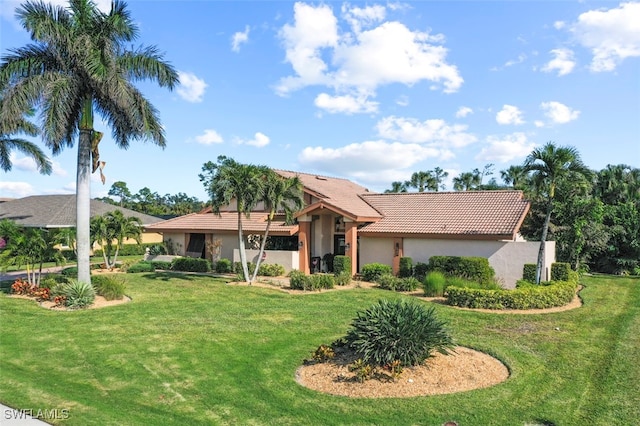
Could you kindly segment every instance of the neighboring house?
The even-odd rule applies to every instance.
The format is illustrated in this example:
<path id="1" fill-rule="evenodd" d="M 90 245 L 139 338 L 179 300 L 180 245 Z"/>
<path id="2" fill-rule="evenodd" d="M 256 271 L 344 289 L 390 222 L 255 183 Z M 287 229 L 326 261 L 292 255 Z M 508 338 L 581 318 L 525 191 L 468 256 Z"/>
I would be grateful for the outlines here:
<path id="1" fill-rule="evenodd" d="M 52 228 L 66 228 L 75 227 L 76 219 L 76 195 L 40 195 L 38 196 L 30 196 L 18 199 L 13 199 L 0 203 L 0 220 L 7 219 L 14 221 L 19 226 L 51 229 Z M 163 219 L 99 201 L 99 200 L 90 199 L 90 211 L 91 217 L 103 215 L 108 212 L 116 210 L 122 211 L 125 217 L 138 217 L 144 227 L 164 221 Z M 146 227 L 142 237 L 142 243 L 162 243 L 162 235 L 154 232 L 146 232 Z M 135 243 L 135 241 L 125 241 L 125 243 Z"/>
<path id="2" fill-rule="evenodd" d="M 298 176 L 304 185 L 305 208 L 296 213 L 296 225 L 286 225 L 282 218 L 275 218 L 269 235 L 286 239 L 296 238 L 289 251 L 269 251 L 265 263 L 281 263 L 287 270 L 298 269 L 307 273 L 320 269 L 322 256 L 328 254 L 349 256 L 352 260 L 352 273 L 357 273 L 362 265 L 375 262 L 391 265 L 397 273 L 401 256 L 411 257 L 414 262 L 426 262 L 434 255 L 477 256 L 486 257 L 505 287 L 514 287 L 516 281 L 522 277 L 523 264 L 536 262 L 540 242 L 525 242 L 518 233 L 530 206 L 520 191 L 479 191 L 376 194 L 349 180 L 288 171 L 275 170 L 284 177 Z M 147 226 L 147 230 L 164 233 L 164 241 L 170 243 L 176 253 L 195 257 L 239 259 L 237 251 L 237 214 L 231 205 L 219 216 L 211 213 L 210 209 Z M 249 219 L 243 216 L 244 235 L 265 233 L 266 213 L 256 208 Z M 555 259 L 555 242 L 547 242 L 545 265 L 547 273 Z M 256 251 L 248 250 L 248 259 L 255 260 Z"/>

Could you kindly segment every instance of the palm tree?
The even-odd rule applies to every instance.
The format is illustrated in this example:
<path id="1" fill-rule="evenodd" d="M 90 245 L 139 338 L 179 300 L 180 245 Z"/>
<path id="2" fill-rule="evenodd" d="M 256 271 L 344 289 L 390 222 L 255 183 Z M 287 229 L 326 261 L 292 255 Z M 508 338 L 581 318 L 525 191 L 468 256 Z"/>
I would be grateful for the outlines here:
<path id="1" fill-rule="evenodd" d="M 439 167 L 435 167 L 433 172 L 433 176 L 436 182 L 435 190 L 436 192 L 440 189 L 445 190 L 446 186 L 443 182 L 445 178 L 449 176 L 449 173 L 445 171 Z"/>
<path id="2" fill-rule="evenodd" d="M 19 133 L 34 137 L 39 134 L 37 127 L 32 123 L 26 120 L 22 114 L 16 120 L 0 120 L 0 169 L 6 172 L 11 171 L 12 167 L 10 156 L 11 151 L 16 150 L 33 158 L 40 173 L 48 175 L 52 173 L 52 166 L 50 161 L 39 147 L 33 143 L 24 139 L 12 137 L 10 135 Z M 0 98 L 0 110 L 3 104 L 2 98 Z M 32 110 L 27 115 L 33 115 Z M 0 117 L 4 114 L 0 113 Z"/>
<path id="3" fill-rule="evenodd" d="M 518 165 L 511 165 L 508 169 L 500 171 L 501 177 L 504 183 L 511 186 L 516 189 L 521 188 L 527 180 L 528 176 L 524 170 L 524 166 Z"/>
<path id="4" fill-rule="evenodd" d="M 246 282 L 251 282 L 247 264 L 244 236 L 242 224 L 242 216 L 249 218 L 252 210 L 263 197 L 264 186 L 266 182 L 264 178 L 267 167 L 239 163 L 232 159 L 225 156 L 218 156 L 218 165 L 211 162 L 205 163 L 202 169 L 204 173 L 199 175 L 200 180 L 211 198 L 213 213 L 220 215 L 222 206 L 228 206 L 235 200 L 237 215 L 239 248 L 239 252 L 243 270 L 243 275 Z"/>
<path id="5" fill-rule="evenodd" d="M 394 181 L 391 185 L 391 189 L 388 189 L 383 192 L 387 193 L 406 193 L 407 191 L 406 183 L 398 181 Z"/>
<path id="6" fill-rule="evenodd" d="M 481 183 L 479 174 L 471 172 L 464 172 L 458 176 L 453 178 L 453 184 L 454 190 L 459 191 L 467 191 L 475 189 Z"/>
<path id="7" fill-rule="evenodd" d="M 265 233 L 262 239 L 258 257 L 253 275 L 250 283 L 256 279 L 264 251 L 270 228 L 273 219 L 276 213 L 282 211 L 285 213 L 287 224 L 293 220 L 293 214 L 303 208 L 304 204 L 303 189 L 303 185 L 299 177 L 284 178 L 271 170 L 267 170 L 266 177 L 266 183 L 263 192 L 262 200 L 264 204 L 265 211 L 268 213 Z"/>
<path id="8" fill-rule="evenodd" d="M 71 0 L 68 8 L 50 5 L 43 2 L 28 1 L 17 9 L 16 15 L 34 42 L 22 48 L 10 49 L 8 55 L 3 56 L 0 68 L 0 88 L 5 88 L 1 122 L 33 106 L 42 110 L 42 135 L 46 145 L 56 154 L 65 147 L 74 145 L 74 139 L 78 137 L 77 175 L 76 182 L 77 214 L 76 220 L 78 261 L 78 281 L 90 282 L 89 256 L 90 250 L 90 174 L 97 169 L 98 144 L 103 133 L 94 130 L 94 113 L 98 113 L 112 127 L 112 137 L 119 147 L 126 149 L 131 140 L 148 140 L 163 148 L 167 144 L 157 111 L 134 85 L 134 81 L 149 79 L 170 90 L 179 82 L 176 70 L 164 60 L 156 47 L 128 48 L 138 35 L 138 29 L 125 4 L 119 0 L 113 0 L 109 14 L 102 13 L 91 0 Z"/>
<path id="9" fill-rule="evenodd" d="M 570 179 L 573 174 L 581 175 L 586 178 L 590 178 L 591 172 L 583 163 L 577 150 L 572 147 L 557 147 L 553 142 L 549 142 L 541 148 L 534 149 L 526 158 L 523 166 L 526 173 L 531 173 L 535 190 L 544 199 L 546 214 L 542 229 L 540 246 L 538 254 L 536 273 L 536 283 L 540 284 L 545 250 L 546 240 L 553 209 L 553 202 L 556 195 L 556 189 L 565 179 Z"/>

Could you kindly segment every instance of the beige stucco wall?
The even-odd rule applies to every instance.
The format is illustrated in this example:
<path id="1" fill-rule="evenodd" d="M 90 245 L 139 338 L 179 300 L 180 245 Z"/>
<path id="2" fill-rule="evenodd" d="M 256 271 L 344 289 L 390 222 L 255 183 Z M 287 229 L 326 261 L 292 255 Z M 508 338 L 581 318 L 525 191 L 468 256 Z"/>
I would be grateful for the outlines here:
<path id="1" fill-rule="evenodd" d="M 261 262 L 267 264 L 277 264 L 282 265 L 285 269 L 285 273 L 289 272 L 293 269 L 298 269 L 299 261 L 299 251 L 294 251 L 266 250 L 266 258 Z M 259 250 L 246 250 L 247 260 L 255 264 L 257 261 Z M 233 249 L 233 262 L 240 262 L 240 254 L 238 249 Z"/>
<path id="2" fill-rule="evenodd" d="M 173 246 L 176 255 L 183 256 L 185 255 L 186 244 L 185 237 L 185 233 L 173 233 L 165 232 L 163 235 L 163 240 L 166 244 L 170 242 Z"/>
<path id="3" fill-rule="evenodd" d="M 515 241 L 445 240 L 405 239 L 403 241 L 403 253 L 405 257 L 411 257 L 414 264 L 418 262 L 428 263 L 430 257 L 435 255 L 458 256 L 475 256 L 487 258 L 494 269 L 499 280 L 505 288 L 514 288 L 516 281 L 522 278 L 523 264 L 528 263 L 536 264 L 540 242 Z M 392 266 L 394 250 L 392 238 L 370 238 L 360 237 L 360 268 L 364 265 L 376 262 Z M 549 279 L 551 265 L 555 260 L 555 242 L 551 241 L 546 243 L 545 254 L 546 254 L 544 279 Z"/>

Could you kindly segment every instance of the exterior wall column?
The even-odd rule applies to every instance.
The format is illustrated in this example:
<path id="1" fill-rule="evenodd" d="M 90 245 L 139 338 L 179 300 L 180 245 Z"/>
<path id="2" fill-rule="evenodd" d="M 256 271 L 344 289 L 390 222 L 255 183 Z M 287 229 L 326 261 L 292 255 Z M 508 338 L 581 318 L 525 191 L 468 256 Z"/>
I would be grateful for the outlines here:
<path id="1" fill-rule="evenodd" d="M 311 222 L 311 217 L 306 216 L 298 218 L 299 226 L 298 236 L 299 246 L 299 270 L 305 274 L 310 274 L 310 244 Z"/>
<path id="2" fill-rule="evenodd" d="M 345 253 L 351 260 L 351 276 L 354 276 L 357 272 L 357 255 L 358 251 L 357 242 L 357 223 L 349 221 L 345 218 Z"/>
<path id="3" fill-rule="evenodd" d="M 404 256 L 403 251 L 403 238 L 393 238 L 393 256 L 392 267 L 394 275 L 398 276 L 400 269 L 400 258 Z"/>

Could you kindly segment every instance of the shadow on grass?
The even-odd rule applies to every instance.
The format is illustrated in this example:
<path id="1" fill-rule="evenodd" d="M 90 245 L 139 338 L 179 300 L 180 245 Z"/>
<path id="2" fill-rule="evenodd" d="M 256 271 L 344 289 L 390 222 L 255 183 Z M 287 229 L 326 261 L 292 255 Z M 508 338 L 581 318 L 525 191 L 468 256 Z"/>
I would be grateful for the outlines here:
<path id="1" fill-rule="evenodd" d="M 142 275 L 142 277 L 153 280 L 168 281 L 172 279 L 178 279 L 188 281 L 194 281 L 194 276 L 182 273 L 176 272 L 154 272 L 152 273 L 146 273 Z"/>

